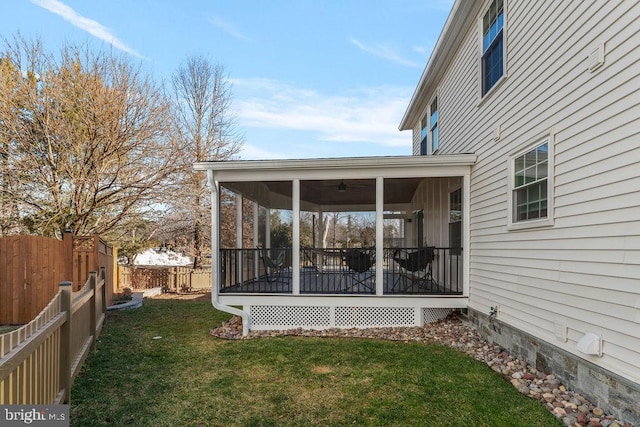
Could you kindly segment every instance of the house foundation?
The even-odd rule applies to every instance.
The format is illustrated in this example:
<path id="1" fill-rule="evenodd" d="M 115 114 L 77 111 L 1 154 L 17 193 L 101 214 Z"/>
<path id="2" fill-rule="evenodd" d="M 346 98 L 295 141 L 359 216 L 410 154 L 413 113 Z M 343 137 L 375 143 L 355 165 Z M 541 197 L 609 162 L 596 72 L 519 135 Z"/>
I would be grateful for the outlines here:
<path id="1" fill-rule="evenodd" d="M 479 331 L 483 338 L 492 343 L 499 345 L 512 355 L 541 371 L 554 374 L 567 387 L 579 393 L 598 406 L 606 410 L 623 421 L 640 426 L 640 384 L 633 382 L 549 343 L 473 309 L 469 308 L 465 316 L 467 321 Z"/>

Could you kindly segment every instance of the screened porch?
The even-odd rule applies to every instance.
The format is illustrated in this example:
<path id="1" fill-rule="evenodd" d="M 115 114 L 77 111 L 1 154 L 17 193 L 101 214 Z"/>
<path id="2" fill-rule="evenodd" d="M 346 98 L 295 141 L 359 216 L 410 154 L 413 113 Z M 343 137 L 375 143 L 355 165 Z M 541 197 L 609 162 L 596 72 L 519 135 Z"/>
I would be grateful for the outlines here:
<path id="1" fill-rule="evenodd" d="M 394 157 L 204 162 L 196 164 L 196 169 L 207 171 L 211 189 L 213 289 L 214 298 L 239 303 L 243 296 L 322 297 L 333 296 L 410 297 L 468 297 L 468 254 L 464 251 L 468 237 L 468 215 L 464 208 L 468 203 L 470 166 L 475 162 L 475 155 L 448 155 L 444 156 L 402 156 Z M 235 215 L 232 225 L 228 219 Z"/>

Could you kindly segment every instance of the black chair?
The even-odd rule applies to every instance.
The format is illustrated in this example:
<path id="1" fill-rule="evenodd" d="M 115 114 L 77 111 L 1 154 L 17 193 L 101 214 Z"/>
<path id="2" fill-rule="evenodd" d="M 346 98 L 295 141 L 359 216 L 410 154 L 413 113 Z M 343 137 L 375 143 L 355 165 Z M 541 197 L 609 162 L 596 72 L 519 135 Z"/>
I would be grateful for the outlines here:
<path id="1" fill-rule="evenodd" d="M 373 285 L 366 281 L 371 278 L 371 274 L 367 274 L 371 268 L 375 263 L 375 250 L 371 249 L 355 249 L 349 249 L 343 252 L 343 259 L 349 270 L 348 274 L 352 279 L 351 288 L 362 286 L 369 290 L 373 290 Z"/>
<path id="2" fill-rule="evenodd" d="M 269 249 L 263 248 L 259 248 L 259 255 L 263 262 L 267 282 L 272 283 L 277 281 L 281 278 L 282 274 L 286 269 L 285 265 L 286 255 L 286 249 L 282 248 Z M 268 256 L 271 252 L 272 256 Z M 275 254 L 275 257 L 272 255 Z"/>
<path id="3" fill-rule="evenodd" d="M 393 260 L 398 264 L 401 273 L 391 289 L 394 290 L 402 282 L 404 286 L 402 290 L 407 290 L 411 286 L 415 284 L 421 287 L 427 287 L 430 289 L 435 282 L 432 273 L 432 262 L 435 257 L 435 247 L 424 247 L 416 250 L 398 249 L 394 252 Z"/>

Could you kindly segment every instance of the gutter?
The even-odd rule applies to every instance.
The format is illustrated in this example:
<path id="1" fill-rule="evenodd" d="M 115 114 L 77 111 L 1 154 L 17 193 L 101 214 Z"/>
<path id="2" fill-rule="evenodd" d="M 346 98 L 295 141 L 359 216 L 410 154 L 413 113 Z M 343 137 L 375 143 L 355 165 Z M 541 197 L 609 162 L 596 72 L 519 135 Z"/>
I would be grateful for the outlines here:
<path id="1" fill-rule="evenodd" d="M 211 236 L 212 272 L 211 303 L 215 309 L 242 317 L 243 332 L 243 336 L 247 336 L 249 331 L 250 323 L 250 317 L 249 313 L 234 307 L 228 306 L 220 303 L 218 291 L 220 282 L 220 270 L 218 265 L 214 267 L 213 260 L 220 260 L 219 252 L 219 204 L 218 200 L 219 188 L 218 182 L 215 180 L 213 170 L 207 170 L 207 179 L 211 189 L 211 215 L 212 219 Z"/>
<path id="2" fill-rule="evenodd" d="M 243 330 L 243 336 L 247 336 L 249 331 L 250 315 L 246 312 L 242 310 L 229 306 L 222 304 L 218 301 L 217 286 L 216 280 L 213 280 L 212 287 L 212 294 L 211 301 L 214 308 L 221 311 L 236 315 L 241 316 L 242 320 Z M 213 272 L 212 268 L 212 276 L 216 276 Z"/>

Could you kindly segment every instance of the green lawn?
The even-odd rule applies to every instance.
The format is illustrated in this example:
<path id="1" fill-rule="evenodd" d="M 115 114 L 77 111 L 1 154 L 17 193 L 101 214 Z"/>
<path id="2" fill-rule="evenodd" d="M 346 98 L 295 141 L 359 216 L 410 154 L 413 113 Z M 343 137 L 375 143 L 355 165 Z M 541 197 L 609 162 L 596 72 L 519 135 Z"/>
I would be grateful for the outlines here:
<path id="1" fill-rule="evenodd" d="M 214 310 L 209 301 L 145 300 L 143 308 L 110 313 L 95 353 L 90 355 L 72 390 L 72 425 L 192 426 L 367 425 L 390 426 L 562 426 L 540 403 L 520 394 L 507 382 L 484 365 L 463 354 L 438 344 L 411 343 L 358 339 L 282 337 L 235 341 L 228 341 L 210 337 L 207 332 L 227 319 L 229 315 Z"/>

